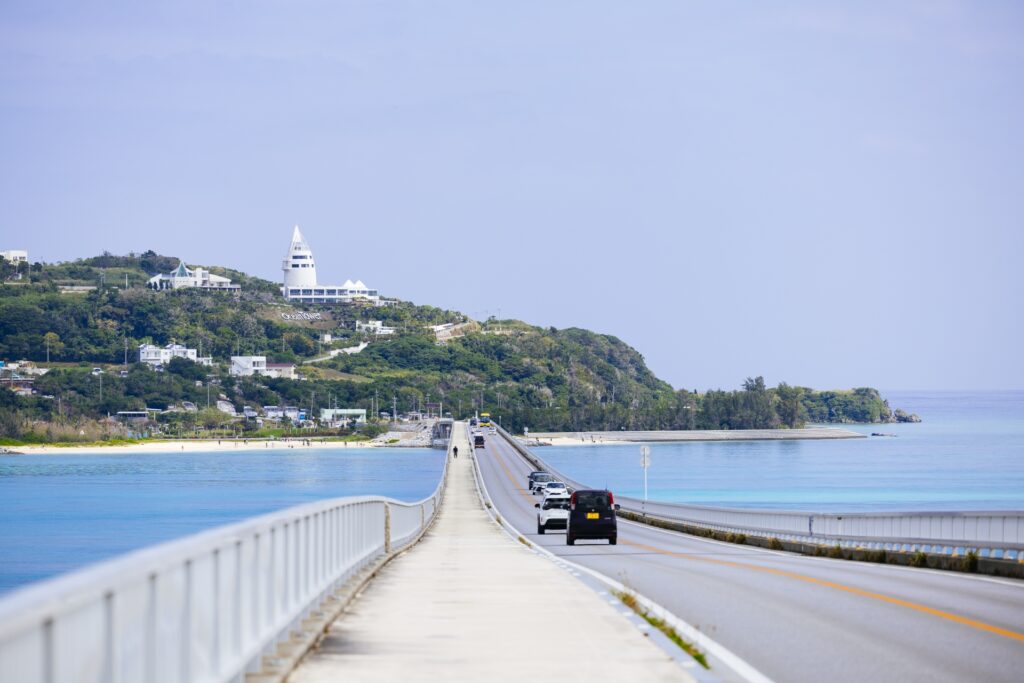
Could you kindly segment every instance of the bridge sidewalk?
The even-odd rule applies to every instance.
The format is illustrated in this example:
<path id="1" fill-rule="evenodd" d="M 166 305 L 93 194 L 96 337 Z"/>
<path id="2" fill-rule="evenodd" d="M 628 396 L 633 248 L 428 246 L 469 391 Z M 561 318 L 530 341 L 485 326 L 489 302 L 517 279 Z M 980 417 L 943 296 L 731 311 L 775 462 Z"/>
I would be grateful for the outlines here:
<path id="1" fill-rule="evenodd" d="M 309 655 L 289 679 L 292 683 L 324 683 L 330 681 L 467 681 L 523 679 L 538 676 L 553 680 L 603 680 L 689 681 L 693 679 L 610 605 L 569 574 L 514 543 L 494 525 L 481 506 L 476 490 L 465 423 L 456 423 L 453 441 L 462 456 L 451 462 L 448 486 L 437 523 L 421 542 L 383 569 L 346 614 L 333 625 L 319 649 Z"/>

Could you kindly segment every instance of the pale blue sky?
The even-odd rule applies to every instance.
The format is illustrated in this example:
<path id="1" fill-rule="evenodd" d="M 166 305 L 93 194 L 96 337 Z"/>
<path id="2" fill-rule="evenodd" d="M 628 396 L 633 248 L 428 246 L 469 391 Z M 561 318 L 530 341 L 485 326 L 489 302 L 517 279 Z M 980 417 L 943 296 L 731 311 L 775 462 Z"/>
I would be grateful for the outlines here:
<path id="1" fill-rule="evenodd" d="M 198 263 L 228 265 L 276 280 L 293 223 L 299 223 L 317 255 L 322 280 L 362 279 L 386 294 L 485 316 L 492 313 L 557 327 L 580 326 L 617 335 L 642 351 L 654 371 L 679 388 L 736 387 L 748 374 L 824 388 L 867 384 L 887 388 L 1023 388 L 1022 255 L 1024 251 L 1024 5 L 1012 2 L 415 2 L 6 2 L 0 5 L 0 248 L 29 248 L 33 260 L 65 260 L 97 253 L 152 249 Z"/>

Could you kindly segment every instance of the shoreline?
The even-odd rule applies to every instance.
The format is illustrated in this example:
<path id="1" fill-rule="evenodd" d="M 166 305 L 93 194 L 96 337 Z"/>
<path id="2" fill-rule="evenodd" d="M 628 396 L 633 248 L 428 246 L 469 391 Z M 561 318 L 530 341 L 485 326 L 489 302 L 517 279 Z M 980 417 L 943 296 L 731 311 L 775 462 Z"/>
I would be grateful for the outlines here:
<path id="1" fill-rule="evenodd" d="M 389 444 L 371 440 L 361 441 L 330 441 L 320 442 L 314 438 L 306 445 L 305 439 L 257 439 L 237 440 L 223 439 L 199 440 L 195 439 L 150 441 L 145 443 L 101 445 L 61 446 L 50 444 L 37 444 L 4 447 L 12 452 L 3 455 L 52 455 L 61 454 L 74 455 L 112 453 L 121 454 L 195 452 L 226 452 L 322 448 L 323 449 L 368 448 L 393 447 L 407 448 L 398 444 Z"/>
<path id="2" fill-rule="evenodd" d="M 775 440 L 819 440 L 868 438 L 864 434 L 843 428 L 833 427 L 819 427 L 815 428 L 752 430 L 625 431 L 542 432 L 529 434 L 529 442 L 541 442 L 545 445 L 558 446 L 610 445 L 628 445 L 646 443 Z"/>

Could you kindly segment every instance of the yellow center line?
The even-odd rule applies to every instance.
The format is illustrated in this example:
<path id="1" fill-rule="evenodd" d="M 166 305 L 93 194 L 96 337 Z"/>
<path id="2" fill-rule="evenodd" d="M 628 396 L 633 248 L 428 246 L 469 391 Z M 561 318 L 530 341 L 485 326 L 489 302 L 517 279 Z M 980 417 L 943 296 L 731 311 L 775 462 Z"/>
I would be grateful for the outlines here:
<path id="1" fill-rule="evenodd" d="M 526 491 L 518 482 L 506 464 L 503 457 L 498 452 L 497 446 L 494 449 L 494 458 L 501 467 L 515 489 L 522 495 L 530 501 L 529 506 L 533 507 L 534 498 L 532 494 Z"/>
<path id="2" fill-rule="evenodd" d="M 1024 642 L 1024 633 L 1017 632 L 959 615 L 880 593 L 866 590 L 790 571 L 753 564 L 711 558 L 666 550 L 658 547 L 632 542 L 620 538 L 620 543 L 655 553 L 673 557 L 742 569 L 752 570 L 784 577 L 833 589 L 910 609 L 1001 636 Z"/>
<path id="3" fill-rule="evenodd" d="M 902 607 L 1015 640 L 1024 642 L 1024 633 L 1014 631 L 949 612 L 899 598 L 795 572 L 753 564 L 719 559 L 672 551 L 657 547 L 625 540 L 620 535 L 619 542 L 632 547 L 667 556 L 771 574 L 832 589 Z M 523 495 L 532 500 L 532 496 L 519 484 L 495 448 L 495 458 L 515 488 Z"/>

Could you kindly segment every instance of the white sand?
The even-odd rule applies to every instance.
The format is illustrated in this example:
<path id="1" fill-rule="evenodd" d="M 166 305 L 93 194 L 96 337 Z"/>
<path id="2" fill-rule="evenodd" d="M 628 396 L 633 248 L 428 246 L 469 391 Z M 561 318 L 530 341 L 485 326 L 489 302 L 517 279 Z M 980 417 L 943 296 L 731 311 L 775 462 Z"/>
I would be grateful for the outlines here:
<path id="1" fill-rule="evenodd" d="M 302 439 L 280 440 L 247 440 L 214 439 L 210 440 L 165 440 L 134 444 L 71 446 L 39 445 L 9 446 L 10 450 L 20 454 L 48 455 L 53 454 L 81 454 L 114 453 L 120 454 L 133 453 L 148 453 L 230 451 L 284 449 L 323 448 L 341 449 L 348 448 L 362 448 L 388 446 L 390 444 L 368 441 L 350 442 L 328 441 L 322 443 L 314 438 L 307 447 Z"/>

